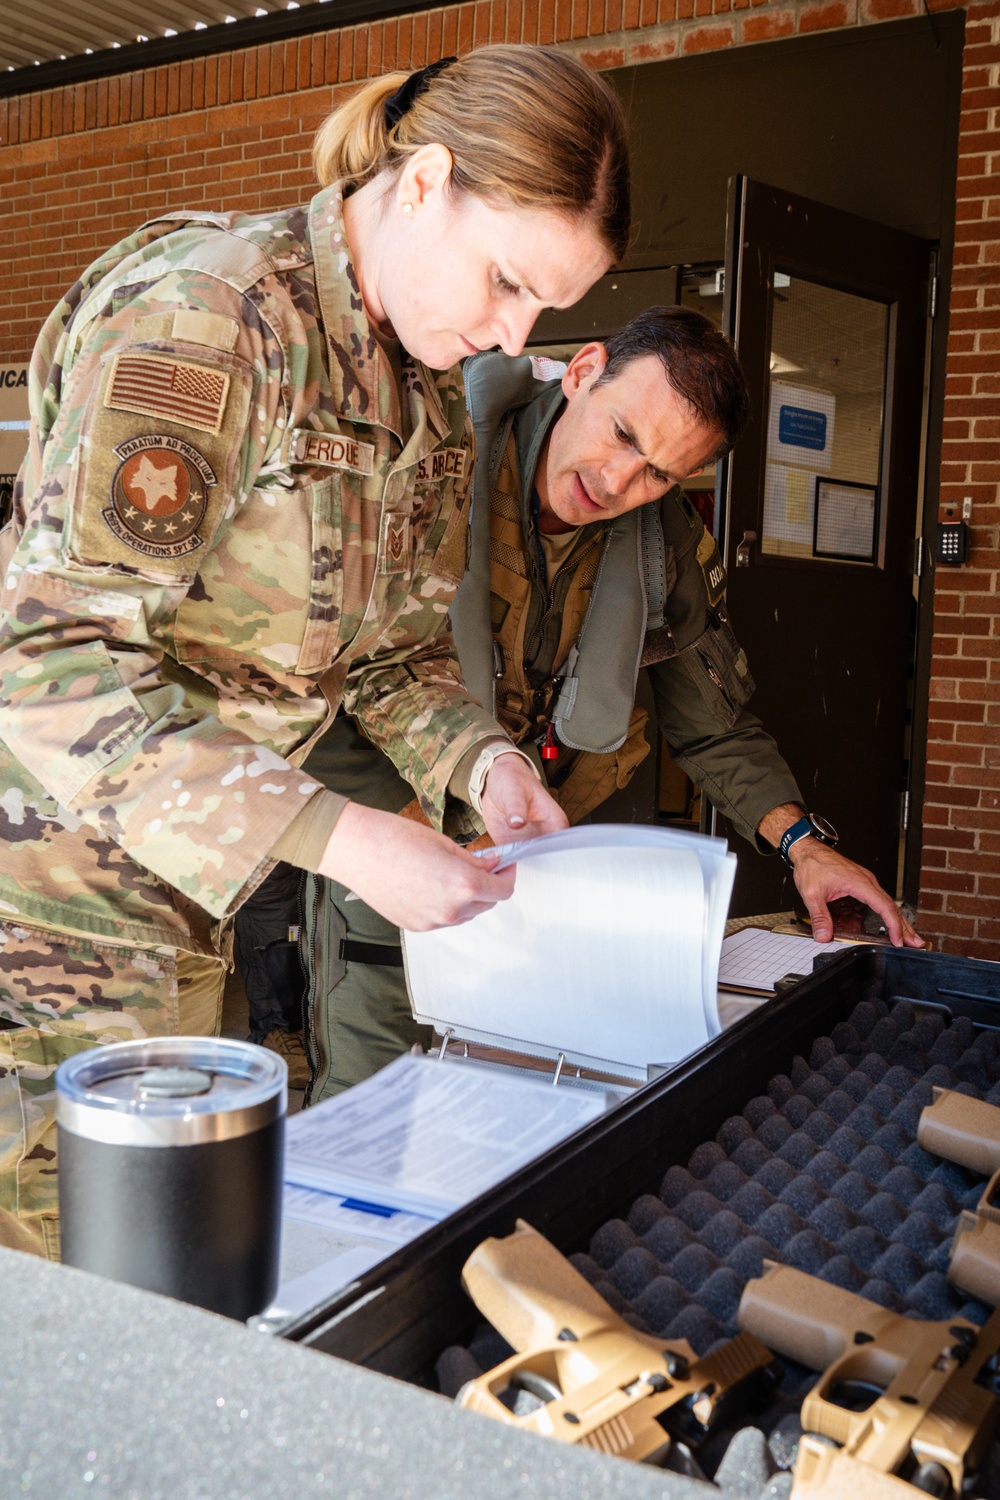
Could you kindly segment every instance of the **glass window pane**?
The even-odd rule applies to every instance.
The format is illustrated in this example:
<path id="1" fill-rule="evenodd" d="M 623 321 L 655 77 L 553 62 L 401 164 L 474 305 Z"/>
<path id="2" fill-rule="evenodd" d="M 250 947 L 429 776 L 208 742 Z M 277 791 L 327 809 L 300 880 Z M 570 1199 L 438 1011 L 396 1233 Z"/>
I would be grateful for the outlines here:
<path id="1" fill-rule="evenodd" d="M 762 544 L 763 553 L 811 560 L 817 558 L 872 564 L 876 556 L 888 319 L 886 305 L 778 272 L 772 294 L 772 341 Z"/>

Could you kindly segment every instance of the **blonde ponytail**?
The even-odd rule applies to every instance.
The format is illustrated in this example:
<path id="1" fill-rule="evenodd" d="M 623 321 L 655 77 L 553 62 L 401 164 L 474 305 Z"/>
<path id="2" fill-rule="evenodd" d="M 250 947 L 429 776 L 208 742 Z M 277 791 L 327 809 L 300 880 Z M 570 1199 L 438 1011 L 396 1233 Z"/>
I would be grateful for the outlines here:
<path id="1" fill-rule="evenodd" d="M 339 180 L 357 188 L 383 172 L 397 172 L 407 156 L 435 141 L 447 146 L 453 159 L 453 181 L 456 188 L 485 200 L 591 219 L 616 261 L 621 259 L 627 247 L 631 219 L 626 125 L 620 103 L 602 79 L 569 54 L 550 47 L 501 44 L 483 47 L 455 60 L 435 76 L 394 127 L 386 122 L 385 103 L 409 75 L 395 72 L 370 82 L 328 117 L 318 131 L 313 150 L 314 167 L 321 187 Z"/>
<path id="2" fill-rule="evenodd" d="M 315 137 L 312 152 L 314 171 L 322 188 L 341 179 L 359 187 L 387 164 L 392 153 L 390 133 L 385 114 L 385 101 L 406 81 L 407 73 L 393 71 L 368 83 L 324 120 Z"/>

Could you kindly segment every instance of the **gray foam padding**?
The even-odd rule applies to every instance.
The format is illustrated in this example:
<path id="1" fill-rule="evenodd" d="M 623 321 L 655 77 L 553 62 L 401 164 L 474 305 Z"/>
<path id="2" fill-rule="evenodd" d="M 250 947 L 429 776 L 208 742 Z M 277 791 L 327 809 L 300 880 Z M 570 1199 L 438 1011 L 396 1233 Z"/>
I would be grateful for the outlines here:
<path id="1" fill-rule="evenodd" d="M 1000 1104 L 1000 1033 L 942 1013 L 919 1013 L 908 1003 L 862 1002 L 829 1036 L 816 1039 L 808 1060 L 800 1058 L 693 1153 L 686 1166 L 670 1167 L 655 1194 L 642 1195 L 623 1218 L 605 1223 L 572 1261 L 613 1307 L 634 1325 L 669 1340 L 686 1337 L 700 1355 L 736 1334 L 736 1309 L 746 1280 L 761 1274 L 764 1259 L 780 1261 L 902 1313 L 931 1320 L 962 1316 L 982 1325 L 991 1309 L 947 1284 L 950 1244 L 960 1211 L 976 1207 L 984 1179 L 926 1152 L 916 1142 L 917 1121 L 937 1085 Z M 781 1388 L 763 1412 L 748 1418 L 766 1433 L 787 1427 L 814 1375 L 784 1361 Z M 484 1327 L 467 1351 L 485 1370 L 509 1352 L 496 1334 Z M 996 1443 L 975 1494 L 1000 1500 L 1000 1457 Z M 730 1428 L 705 1444 L 697 1458 L 710 1474 L 720 1462 L 733 1433 Z M 793 1448 L 778 1442 L 785 1465 Z"/>

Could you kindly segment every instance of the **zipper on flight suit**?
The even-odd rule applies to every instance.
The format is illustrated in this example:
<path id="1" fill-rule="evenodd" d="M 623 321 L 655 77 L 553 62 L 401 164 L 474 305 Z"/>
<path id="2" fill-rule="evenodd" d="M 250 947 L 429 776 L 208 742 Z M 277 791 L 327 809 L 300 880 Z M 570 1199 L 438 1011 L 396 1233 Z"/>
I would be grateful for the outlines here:
<path id="1" fill-rule="evenodd" d="M 538 508 L 537 493 L 533 487 L 531 500 L 532 544 L 524 548 L 528 561 L 530 589 L 524 640 L 525 661 L 534 662 L 543 640 L 546 627 L 551 620 L 555 622 L 556 639 L 553 645 L 553 657 L 562 627 L 561 623 L 567 597 L 576 571 L 587 553 L 585 548 L 571 564 L 568 558 L 557 574 L 553 586 L 550 590 L 538 525 Z M 560 668 L 532 690 L 535 697 L 552 688 L 550 704 L 555 702 L 565 669 Z M 537 718 L 538 731 L 534 742 L 541 744 L 545 739 L 551 720 Z M 604 546 L 608 529 L 605 525 L 602 537 L 590 538 L 589 546 Z"/>
<path id="2" fill-rule="evenodd" d="M 307 980 L 303 1009 L 304 1038 L 307 1058 L 310 1064 L 310 1079 L 304 1094 L 303 1108 L 311 1105 L 315 1081 L 324 1074 L 329 1062 L 315 1029 L 315 1009 L 317 989 L 316 973 L 319 966 L 312 951 L 311 935 L 317 931 L 319 913 L 322 903 L 322 881 L 320 876 L 314 876 L 314 892 L 309 921 L 306 920 L 305 903 L 307 877 L 304 872 L 300 888 L 300 905 L 299 948 L 300 958 Z"/>

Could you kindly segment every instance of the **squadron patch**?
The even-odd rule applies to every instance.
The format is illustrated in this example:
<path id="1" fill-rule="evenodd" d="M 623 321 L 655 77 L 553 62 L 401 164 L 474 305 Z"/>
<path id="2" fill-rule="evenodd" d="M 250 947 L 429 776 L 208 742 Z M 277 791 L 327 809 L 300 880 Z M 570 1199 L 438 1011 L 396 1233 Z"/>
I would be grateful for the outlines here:
<path id="1" fill-rule="evenodd" d="M 208 487 L 218 481 L 208 461 L 193 446 L 166 434 L 150 434 L 129 440 L 113 450 L 122 461 L 111 480 L 111 507 L 101 512 L 106 523 L 117 538 L 131 548 L 151 558 L 179 558 L 205 545 L 197 530 L 205 514 Z"/>

